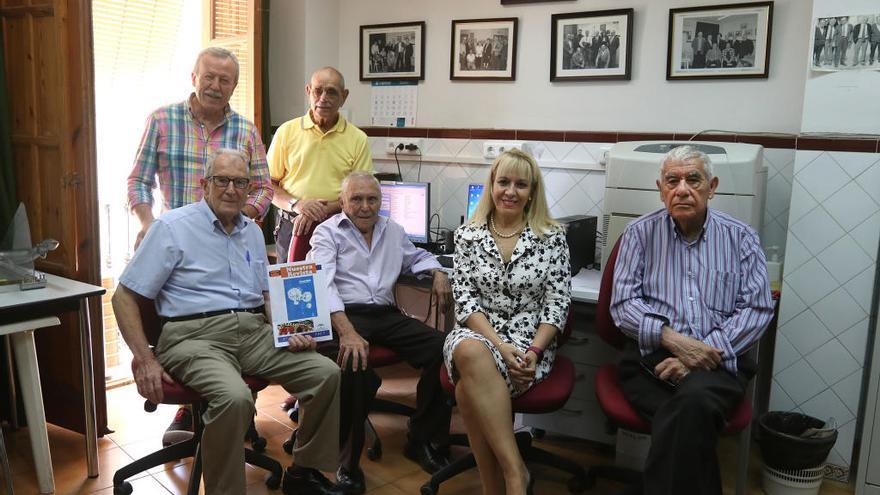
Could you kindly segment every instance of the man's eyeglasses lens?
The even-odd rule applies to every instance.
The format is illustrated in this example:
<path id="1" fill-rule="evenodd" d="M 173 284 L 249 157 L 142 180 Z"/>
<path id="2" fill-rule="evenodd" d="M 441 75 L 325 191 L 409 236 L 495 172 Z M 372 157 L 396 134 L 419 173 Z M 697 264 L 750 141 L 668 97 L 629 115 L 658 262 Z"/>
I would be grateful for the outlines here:
<path id="1" fill-rule="evenodd" d="M 239 189 L 243 189 L 249 186 L 250 180 L 249 178 L 235 178 L 223 176 L 212 176 L 208 178 L 211 179 L 215 185 L 219 187 L 224 188 L 228 187 L 229 183 L 232 182 L 235 188 Z"/>

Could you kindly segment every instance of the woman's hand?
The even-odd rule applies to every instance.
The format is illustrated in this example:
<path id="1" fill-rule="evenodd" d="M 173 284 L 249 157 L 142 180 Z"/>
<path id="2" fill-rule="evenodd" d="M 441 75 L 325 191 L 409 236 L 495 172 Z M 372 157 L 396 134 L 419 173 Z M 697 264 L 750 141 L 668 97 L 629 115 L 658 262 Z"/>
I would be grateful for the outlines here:
<path id="1" fill-rule="evenodd" d="M 519 389 L 527 388 L 528 384 L 534 379 L 534 364 L 529 364 L 529 357 L 512 344 L 508 343 L 504 343 L 499 346 L 499 350 L 507 366 L 509 375 L 514 386 Z M 533 368 L 529 372 L 529 366 Z"/>

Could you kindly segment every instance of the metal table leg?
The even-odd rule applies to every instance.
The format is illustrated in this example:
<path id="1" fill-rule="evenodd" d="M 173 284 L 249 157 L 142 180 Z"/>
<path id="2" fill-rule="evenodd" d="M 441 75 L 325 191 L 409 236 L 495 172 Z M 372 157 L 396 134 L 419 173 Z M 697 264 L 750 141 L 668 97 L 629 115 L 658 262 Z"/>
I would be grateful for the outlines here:
<path id="1" fill-rule="evenodd" d="M 88 477 L 95 478 L 99 475 L 96 416 L 92 345 L 88 297 L 80 300 L 79 322 L 80 332 L 83 396 L 84 400 L 85 434 L 87 454 Z"/>

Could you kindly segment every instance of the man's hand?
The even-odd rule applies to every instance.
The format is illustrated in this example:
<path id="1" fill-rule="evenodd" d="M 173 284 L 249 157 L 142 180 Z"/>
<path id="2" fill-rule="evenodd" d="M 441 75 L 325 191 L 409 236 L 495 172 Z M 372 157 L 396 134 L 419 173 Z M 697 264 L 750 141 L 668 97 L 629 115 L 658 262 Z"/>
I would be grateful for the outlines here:
<path id="1" fill-rule="evenodd" d="M 711 370 L 717 368 L 721 363 L 723 351 L 710 346 L 700 341 L 676 332 L 668 326 L 664 326 L 661 339 L 662 345 L 681 361 L 683 365 L 690 369 L 702 369 Z"/>
<path id="2" fill-rule="evenodd" d="M 288 349 L 292 352 L 311 351 L 316 349 L 317 343 L 313 337 L 299 334 L 294 334 L 289 337 L 288 344 Z"/>
<path id="3" fill-rule="evenodd" d="M 321 199 L 304 199 L 296 202 L 294 206 L 294 210 L 298 215 L 308 217 L 313 222 L 321 222 L 329 216 L 328 201 Z"/>
<path id="4" fill-rule="evenodd" d="M 141 230 L 138 232 L 134 245 L 134 250 L 136 251 L 139 247 L 145 236 L 149 228 L 150 224 L 146 224 L 148 225 L 143 226 Z"/>
<path id="5" fill-rule="evenodd" d="M 438 308 L 443 312 L 448 311 L 453 301 L 451 293 L 451 289 L 447 274 L 441 270 L 438 269 L 433 272 L 433 278 L 432 291 L 437 302 Z"/>
<path id="6" fill-rule="evenodd" d="M 155 404 L 161 403 L 163 396 L 162 381 L 170 384 L 175 381 L 169 376 L 153 356 L 148 359 L 137 363 L 135 370 L 134 377 L 139 394 Z"/>
<path id="7" fill-rule="evenodd" d="M 318 223 L 305 215 L 297 215 L 293 221 L 293 235 L 298 236 L 303 235 L 309 232 L 313 225 Z"/>
<path id="8" fill-rule="evenodd" d="M 339 334 L 339 351 L 337 357 L 337 363 L 343 370 L 350 357 L 352 364 L 352 371 L 362 370 L 366 370 L 369 350 L 369 343 L 355 331 L 354 331 Z"/>
<path id="9" fill-rule="evenodd" d="M 656 377 L 662 380 L 669 381 L 676 384 L 690 372 L 690 369 L 682 363 L 680 359 L 672 357 L 665 359 L 655 367 L 654 372 Z"/>
<path id="10" fill-rule="evenodd" d="M 134 246 L 134 250 L 137 250 L 152 223 L 155 220 L 152 213 L 151 205 L 144 203 L 133 206 L 132 211 L 140 222 L 142 227 L 137 235 Z"/>

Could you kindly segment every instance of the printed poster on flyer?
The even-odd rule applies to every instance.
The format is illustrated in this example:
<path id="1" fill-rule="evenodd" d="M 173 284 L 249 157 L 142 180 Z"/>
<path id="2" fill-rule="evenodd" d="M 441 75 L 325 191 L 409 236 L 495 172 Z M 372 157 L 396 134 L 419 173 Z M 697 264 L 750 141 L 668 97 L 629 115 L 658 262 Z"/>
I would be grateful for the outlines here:
<path id="1" fill-rule="evenodd" d="M 307 261 L 268 265 L 268 273 L 271 315 L 275 347 L 287 347 L 289 335 L 300 334 L 312 336 L 316 341 L 332 340 L 332 335 L 329 310 L 327 306 L 327 295 L 325 274 L 320 265 Z"/>

